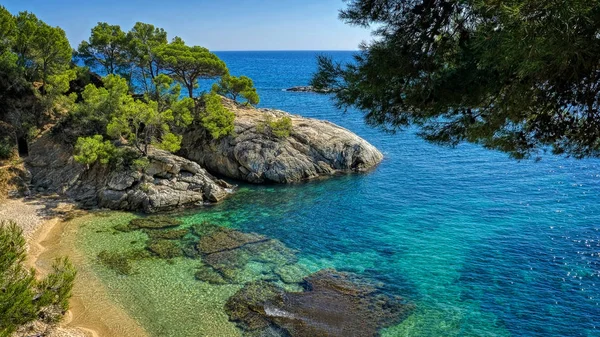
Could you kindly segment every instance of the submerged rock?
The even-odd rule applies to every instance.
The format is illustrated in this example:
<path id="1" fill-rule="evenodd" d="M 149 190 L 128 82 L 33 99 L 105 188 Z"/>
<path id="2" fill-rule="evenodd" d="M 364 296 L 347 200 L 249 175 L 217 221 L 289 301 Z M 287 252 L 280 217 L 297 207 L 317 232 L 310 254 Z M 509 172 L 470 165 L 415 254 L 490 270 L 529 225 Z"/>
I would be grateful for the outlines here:
<path id="1" fill-rule="evenodd" d="M 292 115 L 282 111 L 266 109 L 257 109 L 253 107 L 239 105 L 228 99 L 223 99 L 224 105 L 236 114 L 234 135 L 215 140 L 206 135 L 204 131 L 194 127 L 184 134 L 181 155 L 198 163 L 212 172 L 228 177 L 247 181 L 253 183 L 273 182 L 280 183 L 289 183 L 344 172 L 365 171 L 375 166 L 383 159 L 383 155 L 372 145 L 348 130 L 329 122 Z M 291 118 L 292 129 L 289 137 L 277 137 L 266 131 L 264 126 L 267 120 L 277 120 L 285 117 Z"/>
<path id="2" fill-rule="evenodd" d="M 198 164 L 164 151 L 151 148 L 148 155 L 149 165 L 144 169 L 140 170 L 130 167 L 113 168 L 106 165 L 92 165 L 89 169 L 73 160 L 72 149 L 55 141 L 47 133 L 30 146 L 30 154 L 25 164 L 32 174 L 32 184 L 35 190 L 66 195 L 81 203 L 83 207 L 100 207 L 121 210 L 152 212 L 164 211 L 184 206 L 208 202 L 216 202 L 225 198 L 231 185 L 212 176 Z"/>
<path id="3" fill-rule="evenodd" d="M 170 230 L 145 230 L 145 233 L 152 239 L 178 240 L 180 240 L 184 238 L 189 232 L 189 230 L 185 229 L 174 229 Z"/>
<path id="4" fill-rule="evenodd" d="M 252 233 L 245 233 L 227 228 L 222 227 L 214 231 L 209 235 L 203 236 L 198 243 L 198 250 L 204 254 L 210 254 L 238 249 L 246 245 L 267 240 L 268 239 L 264 236 Z"/>
<path id="5" fill-rule="evenodd" d="M 230 318 L 251 335 L 262 335 L 268 331 L 279 331 L 281 336 L 303 337 L 316 336 L 338 336 L 342 337 L 359 336 L 378 336 L 379 329 L 396 324 L 403 319 L 413 307 L 398 298 L 384 295 L 378 288 L 356 275 L 329 270 L 322 270 L 305 278 L 305 292 L 287 292 L 273 283 L 265 282 L 256 282 L 248 284 L 227 301 L 226 310 Z"/>
<path id="6" fill-rule="evenodd" d="M 263 280 L 281 281 L 287 283 L 295 283 L 291 280 L 301 281 L 301 277 L 309 273 L 302 268 L 289 266 L 298 262 L 294 252 L 279 241 L 253 233 L 246 233 L 231 229 L 205 223 L 200 225 L 194 225 L 192 231 L 200 237 L 193 251 L 187 244 L 183 249 L 187 256 L 200 257 L 204 264 L 196 274 L 196 279 L 215 284 L 221 284 L 221 278 L 224 282 L 243 284 L 250 281 Z M 297 274 L 304 272 L 299 278 Z"/>
<path id="7" fill-rule="evenodd" d="M 159 229 L 170 228 L 179 226 L 183 223 L 176 219 L 166 216 L 153 216 L 151 217 L 137 218 L 130 221 L 128 227 L 134 230 L 139 229 Z"/>
<path id="8" fill-rule="evenodd" d="M 175 241 L 162 239 L 152 239 L 147 242 L 146 248 L 155 255 L 160 258 L 166 259 L 170 259 L 178 257 L 183 256 L 183 252 L 179 243 Z"/>

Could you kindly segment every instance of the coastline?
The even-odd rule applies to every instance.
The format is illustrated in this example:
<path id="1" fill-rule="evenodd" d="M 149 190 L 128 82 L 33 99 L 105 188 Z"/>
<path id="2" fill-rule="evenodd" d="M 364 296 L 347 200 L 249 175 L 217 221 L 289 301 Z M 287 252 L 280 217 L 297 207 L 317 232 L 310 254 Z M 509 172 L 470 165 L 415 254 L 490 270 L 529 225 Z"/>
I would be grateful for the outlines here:
<path id="1" fill-rule="evenodd" d="M 36 270 L 36 277 L 42 277 L 48 274 L 55 258 L 68 256 L 76 267 L 78 272 L 69 309 L 60 322 L 46 331 L 48 327 L 38 322 L 31 323 L 28 328 L 39 331 L 45 331 L 49 337 L 78 337 L 147 336 L 145 331 L 136 320 L 129 316 L 126 311 L 111 300 L 107 291 L 104 286 L 96 277 L 86 263 L 84 257 L 75 248 L 75 234 L 80 223 L 90 216 L 89 213 L 75 210 L 73 204 L 57 198 L 34 198 L 32 199 L 10 199 L 0 203 L 0 221 L 7 220 L 14 220 L 23 230 L 23 234 L 27 242 L 28 255 L 26 265 Z M 31 329 L 25 332 L 17 333 L 14 336 L 31 335 Z"/>

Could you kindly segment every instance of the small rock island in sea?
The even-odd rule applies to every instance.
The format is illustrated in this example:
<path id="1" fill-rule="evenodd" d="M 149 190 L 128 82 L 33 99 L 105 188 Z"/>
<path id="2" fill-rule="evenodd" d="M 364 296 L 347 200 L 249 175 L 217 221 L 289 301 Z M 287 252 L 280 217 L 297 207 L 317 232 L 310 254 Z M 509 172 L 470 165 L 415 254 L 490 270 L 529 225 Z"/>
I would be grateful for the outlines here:
<path id="1" fill-rule="evenodd" d="M 116 170 L 97 164 L 87 167 L 73 160 L 72 149 L 55 140 L 51 131 L 31 144 L 27 165 L 31 173 L 31 184 L 36 191 L 63 194 L 79 202 L 86 207 L 98 207 L 119 210 L 157 212 L 207 202 L 217 202 L 224 199 L 232 190 L 232 185 L 213 175 L 256 183 L 292 183 L 335 174 L 367 171 L 380 163 L 384 156 L 374 146 L 350 131 L 329 122 L 289 114 L 279 110 L 259 109 L 222 98 L 224 107 L 235 113 L 234 134 L 218 139 L 208 138 L 205 132 L 192 126 L 183 135 L 181 150 L 175 154 L 152 148 L 148 154 L 149 165 L 143 170 L 124 168 Z M 292 125 L 291 132 L 285 137 L 276 137 L 268 129 L 268 121 L 289 116 Z"/>

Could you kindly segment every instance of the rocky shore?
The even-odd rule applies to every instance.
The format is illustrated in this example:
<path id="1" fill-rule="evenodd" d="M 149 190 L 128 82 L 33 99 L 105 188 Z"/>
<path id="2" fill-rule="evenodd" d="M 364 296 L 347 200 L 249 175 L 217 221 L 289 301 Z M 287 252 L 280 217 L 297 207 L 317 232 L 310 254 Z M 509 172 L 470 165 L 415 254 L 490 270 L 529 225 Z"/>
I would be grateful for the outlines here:
<path id="1" fill-rule="evenodd" d="M 50 135 L 45 135 L 32 144 L 26 164 L 31 173 L 31 183 L 35 192 L 56 193 L 70 197 L 84 207 L 98 207 L 118 210 L 141 211 L 150 213 L 169 210 L 181 207 L 200 204 L 204 202 L 217 202 L 225 199 L 231 190 L 231 185 L 213 176 L 196 163 L 161 150 L 151 149 L 148 155 L 149 165 L 142 170 L 124 167 L 116 169 L 108 166 L 94 165 L 89 168 L 75 162 L 72 156 L 72 150 L 52 139 Z"/>
<path id="2" fill-rule="evenodd" d="M 374 146 L 350 131 L 329 122 L 292 115 L 283 111 L 270 109 L 262 109 L 236 104 L 229 100 L 225 100 L 224 105 L 236 114 L 234 135 L 218 140 L 213 140 L 204 136 L 200 130 L 193 129 L 184 134 L 183 145 L 180 154 L 185 157 L 198 163 L 213 173 L 227 177 L 254 183 L 291 183 L 336 174 L 366 171 L 374 167 L 383 159 L 383 155 Z M 261 130 L 266 121 L 280 119 L 286 117 L 291 119 L 292 128 L 289 137 L 278 137 Z"/>
<path id="3" fill-rule="evenodd" d="M 332 175 L 367 171 L 375 166 L 383 159 L 383 155 L 371 144 L 348 130 L 326 121 L 307 118 L 272 109 L 258 109 L 223 98 L 224 105 L 236 114 L 234 135 L 217 140 L 212 139 L 201 127 L 191 127 L 184 135 L 182 148 L 177 155 L 151 148 L 148 154 L 148 165 L 142 169 L 128 166 L 115 167 L 97 164 L 87 167 L 74 161 L 72 148 L 55 140 L 49 131 L 31 144 L 26 166 L 30 173 L 32 192 L 53 193 L 69 197 L 85 208 L 103 208 L 151 213 L 221 201 L 231 193 L 233 186 L 223 180 L 217 178 L 212 174 L 253 183 L 291 183 Z M 288 118 L 291 124 L 288 136 L 277 136 L 268 130 L 269 122 Z"/>

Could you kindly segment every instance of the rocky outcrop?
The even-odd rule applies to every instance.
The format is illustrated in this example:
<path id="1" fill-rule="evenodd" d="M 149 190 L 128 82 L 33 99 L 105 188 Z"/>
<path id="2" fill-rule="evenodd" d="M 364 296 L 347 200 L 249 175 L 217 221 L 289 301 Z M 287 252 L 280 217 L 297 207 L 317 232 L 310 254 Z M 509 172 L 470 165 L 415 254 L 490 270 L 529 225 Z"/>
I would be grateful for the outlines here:
<path id="1" fill-rule="evenodd" d="M 120 210 L 154 212 L 207 202 L 218 202 L 228 195 L 229 184 L 212 176 L 196 163 L 161 150 L 151 149 L 148 156 L 149 164 L 145 169 L 137 170 L 129 167 L 113 168 L 109 166 L 95 165 L 89 168 L 75 162 L 72 156 L 72 149 L 54 141 L 49 135 L 45 135 L 32 144 L 26 164 L 32 175 L 32 184 L 34 191 L 64 194 L 79 202 L 85 207 L 99 207 Z"/>
<path id="2" fill-rule="evenodd" d="M 304 292 L 289 292 L 274 283 L 260 281 L 249 283 L 228 300 L 225 307 L 230 319 L 235 322 L 246 332 L 245 336 L 265 336 L 270 335 L 300 337 L 322 336 L 353 337 L 379 336 L 379 329 L 399 323 L 414 307 L 400 298 L 386 295 L 374 285 L 356 275 L 330 270 L 322 270 L 304 278 Z"/>
<path id="3" fill-rule="evenodd" d="M 331 89 L 327 88 L 319 89 L 312 86 L 296 86 L 289 88 L 285 89 L 285 91 L 292 92 L 306 92 L 325 93 L 331 93 L 332 91 Z"/>
<path id="4" fill-rule="evenodd" d="M 372 145 L 348 130 L 326 121 L 306 118 L 281 111 L 268 109 L 260 109 L 236 104 L 230 100 L 224 99 L 224 105 L 236 114 L 234 135 L 217 140 L 212 140 L 199 128 L 191 128 L 184 136 L 181 155 L 198 163 L 213 173 L 254 183 L 270 182 L 289 183 L 344 172 L 365 171 L 375 166 L 383 159 L 383 155 Z M 269 121 L 275 121 L 284 117 L 291 117 L 292 127 L 289 137 L 277 137 L 269 130 Z"/>

